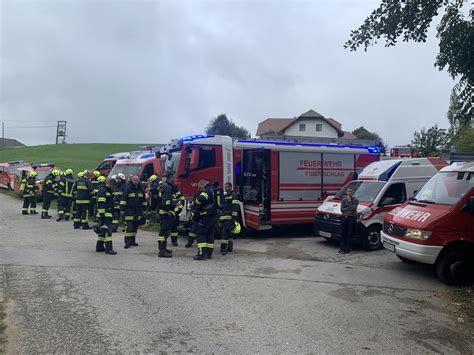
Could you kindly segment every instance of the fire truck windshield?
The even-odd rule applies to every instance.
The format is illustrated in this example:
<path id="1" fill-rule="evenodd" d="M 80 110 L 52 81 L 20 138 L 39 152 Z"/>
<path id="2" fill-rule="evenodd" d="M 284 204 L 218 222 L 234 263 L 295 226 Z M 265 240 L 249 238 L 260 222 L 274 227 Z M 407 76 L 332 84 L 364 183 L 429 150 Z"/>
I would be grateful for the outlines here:
<path id="1" fill-rule="evenodd" d="M 171 171 L 174 173 L 176 173 L 179 165 L 180 155 L 181 157 L 181 151 L 174 151 L 176 152 L 171 152 L 167 157 L 165 165 L 165 171 Z"/>
<path id="2" fill-rule="evenodd" d="M 415 196 L 415 200 L 419 202 L 426 203 L 438 204 L 453 205 L 457 203 L 467 191 L 474 187 L 474 172 L 440 172 L 431 178 Z"/>
<path id="3" fill-rule="evenodd" d="M 109 175 L 110 176 L 116 175 L 120 173 L 124 174 L 128 179 L 130 175 L 139 175 L 142 165 L 140 164 L 115 164 L 115 165 Z"/>
<path id="4" fill-rule="evenodd" d="M 382 188 L 385 184 L 385 182 L 371 181 L 352 181 L 341 189 L 335 196 L 333 200 L 341 200 L 345 197 L 347 189 L 353 189 L 353 196 L 361 202 L 373 202 Z"/>

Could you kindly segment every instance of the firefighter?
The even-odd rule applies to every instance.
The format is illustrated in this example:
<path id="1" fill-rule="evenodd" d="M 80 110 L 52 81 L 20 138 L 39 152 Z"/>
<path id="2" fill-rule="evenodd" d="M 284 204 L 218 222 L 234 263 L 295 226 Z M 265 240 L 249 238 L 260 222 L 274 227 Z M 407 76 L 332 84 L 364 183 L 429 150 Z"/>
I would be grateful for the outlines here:
<path id="1" fill-rule="evenodd" d="M 158 237 L 158 249 L 159 251 L 158 256 L 167 258 L 172 257 L 172 251 L 167 248 L 167 240 L 171 233 L 172 224 L 175 217 L 173 198 L 175 190 L 174 183 L 175 179 L 174 174 L 175 173 L 169 172 L 166 175 L 166 181 L 162 185 L 159 191 L 159 197 L 160 205 L 159 209 L 160 231 Z"/>
<path id="2" fill-rule="evenodd" d="M 113 250 L 112 235 L 112 230 L 113 226 L 112 224 L 114 208 L 114 197 L 113 192 L 116 187 L 115 179 L 108 179 L 104 182 L 99 181 L 97 200 L 98 223 L 94 228 L 95 232 L 97 233 L 96 252 L 105 252 L 105 254 L 115 255 L 118 253 Z M 98 180 L 101 178 L 106 178 L 102 176 Z"/>
<path id="3" fill-rule="evenodd" d="M 198 185 L 200 192 L 195 201 L 196 206 L 193 220 L 197 224 L 196 235 L 198 251 L 197 255 L 194 256 L 194 260 L 202 260 L 211 259 L 214 247 L 214 230 L 217 220 L 217 209 L 215 201 L 215 194 L 214 190 L 207 180 L 200 180 Z"/>
<path id="4" fill-rule="evenodd" d="M 222 230 L 221 239 L 221 245 L 220 250 L 222 255 L 225 255 L 233 250 L 233 244 L 232 235 L 238 221 L 239 206 L 239 202 L 234 193 L 232 183 L 228 182 L 224 186 L 224 190 L 225 192 L 222 198 L 222 206 L 221 213 L 219 217 L 219 222 L 220 220 Z"/>
<path id="5" fill-rule="evenodd" d="M 187 224 L 188 232 L 188 240 L 186 244 L 185 245 L 186 248 L 191 248 L 196 238 L 196 235 L 197 223 L 194 222 L 194 218 L 195 209 L 196 205 L 195 202 L 200 193 L 200 191 L 198 191 L 194 196 L 190 206 L 191 218 L 188 222 Z"/>
<path id="6" fill-rule="evenodd" d="M 158 179 L 156 175 L 152 175 L 149 180 L 150 180 L 150 185 L 149 189 L 150 197 L 150 202 L 149 211 L 152 212 L 157 210 L 159 197 L 158 199 L 159 189 L 160 189 L 162 184 L 161 180 L 158 180 Z"/>
<path id="7" fill-rule="evenodd" d="M 171 240 L 173 246 L 178 246 L 178 233 L 179 217 L 184 207 L 185 197 L 173 181 L 174 192 L 173 197 L 173 206 L 174 204 L 173 213 L 174 215 L 172 219 L 171 230 Z"/>
<path id="8" fill-rule="evenodd" d="M 39 189 L 36 184 L 36 180 L 37 172 L 33 171 L 30 171 L 25 179 L 23 179 L 20 188 L 20 192 L 23 196 L 24 200 L 22 211 L 22 215 L 35 214 L 39 214 L 36 211 L 36 195 Z M 29 213 L 28 211 L 29 208 Z"/>
<path id="9" fill-rule="evenodd" d="M 56 221 L 60 221 L 64 220 L 69 221 L 71 214 L 71 208 L 73 200 L 73 188 L 75 182 L 72 169 L 66 169 L 61 177 L 57 187 L 58 195 L 58 213 L 59 215 Z"/>
<path id="10" fill-rule="evenodd" d="M 136 242 L 136 237 L 138 226 L 144 222 L 144 212 L 148 206 L 145 197 L 145 193 L 140 183 L 140 180 L 138 176 L 133 176 L 130 183 L 126 187 L 123 192 L 120 204 L 121 208 L 121 215 L 123 215 L 126 223 L 126 228 L 124 240 L 124 248 L 127 249 L 131 246 L 139 246 Z"/>
<path id="11" fill-rule="evenodd" d="M 51 203 L 54 198 L 56 191 L 57 184 L 56 179 L 60 174 L 59 170 L 53 169 L 45 178 L 43 181 L 42 192 L 42 197 L 43 201 L 42 204 L 42 208 L 41 219 L 48 219 L 53 218 L 48 213 Z"/>
<path id="12" fill-rule="evenodd" d="M 121 202 L 123 192 L 126 186 L 126 179 L 124 174 L 120 173 L 115 176 L 111 177 L 116 181 L 116 185 L 113 192 L 114 198 L 114 214 L 112 222 L 113 226 L 112 230 L 114 233 L 117 232 L 120 220 L 120 200 Z"/>
<path id="13" fill-rule="evenodd" d="M 86 178 L 86 172 L 79 172 L 78 175 L 78 179 L 74 185 L 75 201 L 74 229 L 79 229 L 82 225 L 82 229 L 86 230 L 90 228 L 88 221 L 88 211 L 90 204 L 92 194 L 94 189 L 89 179 Z"/>
<path id="14" fill-rule="evenodd" d="M 95 186 L 97 190 L 97 194 L 95 195 L 96 201 L 95 205 L 94 206 L 94 211 L 98 211 L 98 203 L 97 204 L 98 195 L 98 191 L 99 191 L 101 187 L 105 186 L 106 182 L 106 177 L 101 175 L 102 176 L 97 177 L 96 181 L 97 181 L 96 185 Z M 95 215 L 95 216 L 98 220 L 99 217 L 98 212 Z"/>
<path id="15" fill-rule="evenodd" d="M 95 221 L 97 209 L 97 196 L 99 184 L 98 178 L 101 176 L 100 172 L 96 170 L 94 170 L 90 175 L 89 173 L 91 183 L 93 187 L 93 194 L 91 195 L 90 202 L 88 210 L 90 218 Z"/>

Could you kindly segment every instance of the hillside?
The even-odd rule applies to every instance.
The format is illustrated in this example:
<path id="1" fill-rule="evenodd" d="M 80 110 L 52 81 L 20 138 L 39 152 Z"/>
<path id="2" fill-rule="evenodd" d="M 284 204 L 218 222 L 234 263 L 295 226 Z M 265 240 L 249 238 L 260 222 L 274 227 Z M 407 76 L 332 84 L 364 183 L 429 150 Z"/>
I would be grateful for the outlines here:
<path id="1" fill-rule="evenodd" d="M 54 163 L 61 169 L 72 168 L 75 172 L 86 169 L 94 169 L 103 158 L 110 154 L 135 150 L 138 150 L 144 144 L 66 144 L 62 145 L 45 145 L 0 149 L 0 163 L 15 160 L 24 160 L 30 163 Z"/>

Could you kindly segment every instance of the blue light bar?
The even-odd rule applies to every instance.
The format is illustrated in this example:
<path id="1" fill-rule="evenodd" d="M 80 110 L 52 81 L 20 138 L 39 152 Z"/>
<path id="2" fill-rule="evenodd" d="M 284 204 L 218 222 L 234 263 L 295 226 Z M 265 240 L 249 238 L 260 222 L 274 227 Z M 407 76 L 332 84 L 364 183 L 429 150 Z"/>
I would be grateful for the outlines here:
<path id="1" fill-rule="evenodd" d="M 49 167 L 54 168 L 55 166 L 55 164 L 53 163 L 40 163 L 42 164 L 36 163 L 38 164 L 33 164 L 30 166 L 34 169 L 36 169 L 40 167 Z"/>
<path id="2" fill-rule="evenodd" d="M 155 158 L 155 154 L 153 153 L 145 153 L 147 154 L 142 154 L 137 158 L 140 159 Z"/>
<path id="3" fill-rule="evenodd" d="M 192 141 L 197 139 L 210 138 L 215 136 L 213 135 L 191 135 L 193 136 L 189 136 L 181 138 L 182 141 Z"/>
<path id="4" fill-rule="evenodd" d="M 369 153 L 374 154 L 379 154 L 380 152 L 379 148 L 375 146 L 363 146 L 345 145 L 329 144 L 307 143 L 288 142 L 278 141 L 272 141 L 250 140 L 237 140 L 241 143 L 260 144 L 269 144 L 287 146 L 291 146 L 314 147 L 319 147 L 338 148 L 361 149 L 366 149 Z"/>

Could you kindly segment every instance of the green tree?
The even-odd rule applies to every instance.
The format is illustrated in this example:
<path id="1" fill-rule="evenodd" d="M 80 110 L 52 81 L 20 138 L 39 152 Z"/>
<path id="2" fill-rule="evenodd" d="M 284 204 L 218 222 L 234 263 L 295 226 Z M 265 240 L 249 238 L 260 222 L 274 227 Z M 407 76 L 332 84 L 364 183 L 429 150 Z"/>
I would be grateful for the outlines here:
<path id="1" fill-rule="evenodd" d="M 365 127 L 362 126 L 351 132 L 359 139 L 376 140 L 378 141 L 382 139 L 380 137 L 377 133 L 368 131 Z"/>
<path id="2" fill-rule="evenodd" d="M 230 136 L 234 138 L 242 138 L 246 139 L 250 138 L 250 134 L 248 130 L 243 127 L 236 125 L 234 121 L 228 118 L 226 114 L 221 114 L 211 120 L 211 121 L 206 129 L 206 134 L 219 135 L 225 135 Z"/>
<path id="3" fill-rule="evenodd" d="M 459 82 L 455 85 L 454 90 L 458 93 L 463 112 L 471 117 L 473 116 L 472 99 L 474 80 L 474 8 L 469 9 L 472 20 L 466 19 L 463 13 L 464 7 L 470 1 L 456 0 L 383 0 L 379 7 L 372 12 L 358 29 L 351 31 L 349 40 L 343 46 L 355 52 L 361 46 L 366 52 L 368 47 L 377 43 L 382 37 L 385 41 L 385 47 L 395 46 L 399 37 L 404 41 L 426 42 L 427 32 L 434 18 L 438 15 L 440 11 L 445 11 L 437 28 L 437 36 L 439 40 L 439 52 L 436 58 L 435 65 L 440 70 L 446 69 L 453 79 L 459 78 Z"/>
<path id="4" fill-rule="evenodd" d="M 440 128 L 436 125 L 428 129 L 422 128 L 419 132 L 415 131 L 414 136 L 410 145 L 423 156 L 427 157 L 431 156 L 435 156 L 439 155 L 443 151 L 445 151 L 449 139 L 446 130 Z"/>
<path id="5" fill-rule="evenodd" d="M 450 126 L 448 130 L 449 144 L 452 147 L 459 138 L 462 133 L 469 127 L 471 120 L 470 116 L 463 112 L 462 108 L 462 104 L 455 90 L 453 90 L 451 94 L 450 101 L 449 110 L 448 108 L 447 116 Z"/>
<path id="6" fill-rule="evenodd" d="M 463 132 L 458 140 L 455 145 L 455 148 L 457 152 L 474 152 L 474 128 L 469 128 L 471 129 L 468 129 Z"/>

